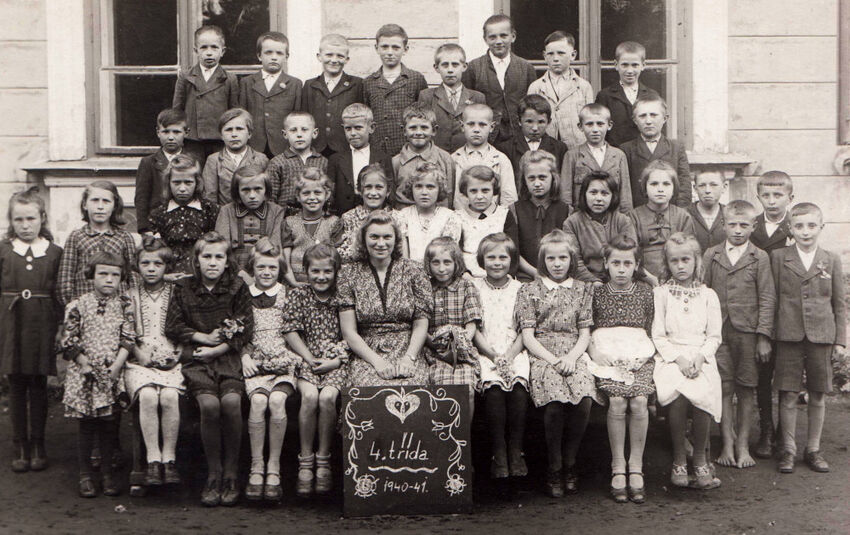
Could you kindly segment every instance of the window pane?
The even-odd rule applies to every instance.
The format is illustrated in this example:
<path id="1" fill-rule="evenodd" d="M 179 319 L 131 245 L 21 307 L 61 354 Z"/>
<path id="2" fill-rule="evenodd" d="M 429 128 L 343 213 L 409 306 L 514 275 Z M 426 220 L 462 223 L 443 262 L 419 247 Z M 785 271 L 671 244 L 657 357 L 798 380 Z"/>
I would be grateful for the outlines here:
<path id="1" fill-rule="evenodd" d="M 173 0 L 146 0 L 142 2 L 135 0 L 114 0 L 113 18 L 115 46 L 115 65 L 177 65 L 177 3 Z"/>
<path id="2" fill-rule="evenodd" d="M 221 62 L 226 65 L 251 65 L 259 63 L 256 52 L 256 40 L 258 36 L 270 29 L 269 0 L 221 0 L 217 1 L 203 2 L 203 25 L 217 25 L 224 31 L 227 50 Z"/>
<path id="3" fill-rule="evenodd" d="M 667 93 L 667 83 L 668 73 L 666 68 L 647 68 L 641 73 L 640 82 L 648 87 L 656 90 L 665 100 L 669 100 Z M 602 70 L 602 86 L 606 87 L 619 81 L 619 74 L 612 68 L 606 68 Z"/>
<path id="4" fill-rule="evenodd" d="M 527 59 L 542 59 L 543 42 L 548 34 L 556 30 L 561 30 L 572 34 L 578 42 L 579 34 L 579 13 L 578 0 L 512 0 L 510 6 L 510 15 L 513 20 L 518 36 L 513 49 L 516 54 Z M 586 57 L 586 52 L 579 50 L 580 58 Z"/>
<path id="5" fill-rule="evenodd" d="M 115 144 L 121 146 L 159 146 L 155 131 L 157 114 L 164 109 L 171 107 L 172 97 L 177 75 L 157 75 L 117 74 L 115 78 L 115 98 L 114 107 L 116 111 L 115 126 L 116 137 Z"/>
<path id="6" fill-rule="evenodd" d="M 667 25 L 666 0 L 602 0 L 601 15 L 601 57 L 605 60 L 615 60 L 615 48 L 621 41 L 637 41 L 646 47 L 648 59 L 667 59 Z"/>

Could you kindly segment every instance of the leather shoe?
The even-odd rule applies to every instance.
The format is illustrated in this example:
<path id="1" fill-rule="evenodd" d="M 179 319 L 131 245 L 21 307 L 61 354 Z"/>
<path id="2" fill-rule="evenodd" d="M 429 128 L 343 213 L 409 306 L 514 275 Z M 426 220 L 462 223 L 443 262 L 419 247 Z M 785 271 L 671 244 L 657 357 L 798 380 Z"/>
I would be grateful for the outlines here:
<path id="1" fill-rule="evenodd" d="M 213 476 L 208 478 L 204 488 L 201 494 L 201 504 L 208 507 L 213 507 L 218 506 L 221 502 L 221 480 L 217 477 Z"/>
<path id="2" fill-rule="evenodd" d="M 794 467 L 795 461 L 794 454 L 790 452 L 786 451 L 782 453 L 777 466 L 780 473 L 786 474 L 790 474 L 794 472 Z"/>
<path id="3" fill-rule="evenodd" d="M 240 494 L 236 479 L 225 479 L 222 484 L 221 501 L 221 505 L 226 506 L 233 506 L 237 504 Z"/>
<path id="4" fill-rule="evenodd" d="M 93 498 L 97 496 L 97 492 L 94 484 L 90 476 L 86 475 L 87 476 L 81 476 L 79 482 L 79 493 L 80 497 L 87 498 Z"/>
<path id="5" fill-rule="evenodd" d="M 162 463 L 158 461 L 153 461 L 147 464 L 147 469 L 145 479 L 145 485 L 150 486 L 159 486 L 163 484 L 162 475 Z"/>
<path id="6" fill-rule="evenodd" d="M 753 452 L 754 456 L 761 459 L 768 459 L 772 458 L 774 449 L 773 436 L 772 431 L 763 430 L 760 435 L 760 437 L 756 447 Z"/>
<path id="7" fill-rule="evenodd" d="M 30 470 L 35 471 L 40 471 L 45 470 L 48 466 L 48 460 L 43 442 L 34 442 L 32 450 L 32 457 L 30 463 Z"/>
<path id="8" fill-rule="evenodd" d="M 120 495 L 120 490 L 117 484 L 112 475 L 113 474 L 105 473 L 102 476 L 102 492 L 104 496 L 114 497 Z"/>
<path id="9" fill-rule="evenodd" d="M 30 459 L 28 446 L 26 442 L 22 442 L 20 443 L 16 443 L 14 453 L 15 457 L 11 463 L 11 467 L 12 471 L 19 473 L 30 471 Z"/>
<path id="10" fill-rule="evenodd" d="M 168 485 L 178 485 L 182 482 L 178 471 L 176 468 L 176 464 L 174 461 L 170 461 L 163 464 L 163 484 Z"/>
<path id="11" fill-rule="evenodd" d="M 546 494 L 553 498 L 562 498 L 564 495 L 564 490 L 562 478 L 562 470 L 550 471 L 547 472 L 546 483 Z"/>
<path id="12" fill-rule="evenodd" d="M 811 470 L 821 473 L 826 473 L 830 471 L 830 467 L 819 450 L 814 451 L 807 451 L 805 454 L 805 461 Z"/>
<path id="13" fill-rule="evenodd" d="M 566 492 L 570 493 L 574 493 L 578 492 L 578 478 L 575 472 L 574 467 L 568 467 L 565 472 L 564 479 L 564 487 Z"/>

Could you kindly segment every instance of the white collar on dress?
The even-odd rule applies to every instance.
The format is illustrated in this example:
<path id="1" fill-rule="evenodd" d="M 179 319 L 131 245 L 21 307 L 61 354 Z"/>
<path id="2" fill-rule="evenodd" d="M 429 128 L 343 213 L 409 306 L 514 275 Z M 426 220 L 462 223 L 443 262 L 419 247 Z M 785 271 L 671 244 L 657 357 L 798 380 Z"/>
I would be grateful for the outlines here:
<path id="1" fill-rule="evenodd" d="M 194 199 L 189 203 L 182 206 L 186 206 L 186 207 L 195 209 L 199 211 L 203 210 L 200 200 Z M 177 208 L 181 207 L 181 205 L 175 202 L 172 198 L 167 205 L 166 212 L 170 212 L 177 209 Z"/>
<path id="2" fill-rule="evenodd" d="M 29 249 L 31 249 L 33 258 L 37 258 L 45 256 L 47 250 L 50 244 L 48 240 L 40 236 L 38 236 L 33 242 L 29 243 L 23 241 L 17 238 L 13 238 L 11 241 L 13 247 L 13 251 L 20 256 L 24 257 Z"/>
<path id="3" fill-rule="evenodd" d="M 558 288 L 565 288 L 572 289 L 574 280 L 572 277 L 569 277 L 563 281 L 559 282 L 559 283 L 552 280 L 549 277 L 541 276 L 541 281 L 548 290 L 552 290 Z"/>
<path id="4" fill-rule="evenodd" d="M 282 284 L 278 282 L 273 286 L 263 291 L 254 284 L 249 286 L 249 290 L 253 298 L 264 294 L 270 297 L 274 297 L 278 295 L 278 294 L 282 288 Z"/>

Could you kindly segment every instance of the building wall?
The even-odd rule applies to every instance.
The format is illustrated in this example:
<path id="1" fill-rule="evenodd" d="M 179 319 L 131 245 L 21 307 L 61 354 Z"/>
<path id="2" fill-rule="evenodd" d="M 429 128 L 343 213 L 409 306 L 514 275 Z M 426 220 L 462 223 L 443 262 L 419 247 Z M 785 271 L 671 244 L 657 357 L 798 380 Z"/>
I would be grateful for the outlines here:
<path id="1" fill-rule="evenodd" d="M 0 0 L 0 62 L 0 131 L 0 200 L 3 205 L 0 209 L 5 215 L 5 200 L 14 192 L 23 188 L 26 181 L 26 173 L 20 169 L 23 165 L 47 158 L 47 130 L 48 126 L 45 5 L 46 0 Z M 0 218 L 0 229 L 7 226 L 6 218 L 4 214 Z"/>
<path id="2" fill-rule="evenodd" d="M 810 0 L 806 2 L 766 0 L 729 0 L 729 126 L 728 139 L 730 152 L 746 154 L 758 162 L 753 174 L 775 169 L 787 171 L 794 179 L 795 201 L 814 201 L 824 210 L 826 225 L 823 237 L 825 247 L 843 251 L 846 263 L 850 262 L 850 208 L 843 198 L 850 190 L 850 178 L 837 175 L 832 165 L 838 148 L 838 0 Z M 754 178 L 748 181 L 749 195 L 755 197 Z"/>

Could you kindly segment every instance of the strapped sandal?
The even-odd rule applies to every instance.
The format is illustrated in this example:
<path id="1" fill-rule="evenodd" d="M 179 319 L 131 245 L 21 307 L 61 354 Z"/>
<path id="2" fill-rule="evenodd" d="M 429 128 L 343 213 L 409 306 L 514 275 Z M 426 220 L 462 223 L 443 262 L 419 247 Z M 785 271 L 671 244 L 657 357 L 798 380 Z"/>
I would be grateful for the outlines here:
<path id="1" fill-rule="evenodd" d="M 626 473 L 622 472 L 612 472 L 612 483 L 610 487 L 610 492 L 613 498 L 616 503 L 626 503 L 629 501 L 629 497 L 628 493 L 631 489 L 625 486 L 621 488 L 615 488 L 613 485 L 613 481 L 614 477 L 619 476 L 626 476 Z"/>
<path id="2" fill-rule="evenodd" d="M 282 498 L 282 489 L 280 475 L 279 471 L 267 470 L 263 492 L 263 497 L 266 501 L 279 502 Z"/>
<path id="3" fill-rule="evenodd" d="M 248 500 L 255 501 L 262 500 L 264 495 L 264 489 L 263 480 L 265 475 L 264 466 L 261 460 L 260 462 L 252 462 L 252 464 L 248 482 L 245 488 L 245 496 Z M 252 482 L 252 479 L 259 480 L 259 483 Z"/>
<path id="4" fill-rule="evenodd" d="M 314 473 L 314 466 L 316 458 L 316 454 L 312 454 L 302 457 L 299 453 L 298 457 L 299 465 L 299 469 L 297 477 L 296 494 L 301 497 L 309 497 L 314 491 L 315 476 Z"/>
<path id="5" fill-rule="evenodd" d="M 332 474 L 330 463 L 331 454 L 323 456 L 316 454 L 315 491 L 316 493 L 322 495 L 329 493 L 331 491 L 333 483 Z"/>
<path id="6" fill-rule="evenodd" d="M 629 482 L 628 487 L 628 499 L 634 503 L 641 504 L 645 502 L 645 481 L 644 484 L 639 487 L 633 487 Z M 644 476 L 643 471 L 639 471 L 631 472 L 631 470 L 628 474 L 629 480 L 630 483 L 630 476 L 635 475 L 639 475 L 643 480 Z"/>

